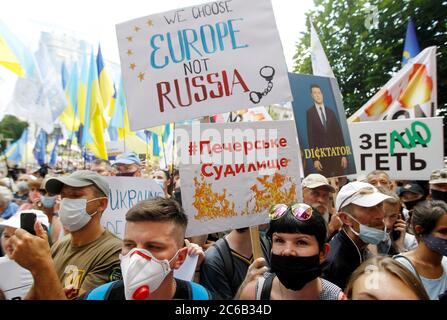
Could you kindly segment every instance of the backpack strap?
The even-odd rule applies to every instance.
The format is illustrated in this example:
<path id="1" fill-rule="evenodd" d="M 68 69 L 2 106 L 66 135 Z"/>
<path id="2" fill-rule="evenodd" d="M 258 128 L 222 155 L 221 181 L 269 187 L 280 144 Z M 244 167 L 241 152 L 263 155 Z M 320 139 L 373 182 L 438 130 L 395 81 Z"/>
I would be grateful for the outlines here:
<path id="1" fill-rule="evenodd" d="M 113 286 L 117 281 L 112 281 L 114 282 L 109 282 L 93 289 L 86 295 L 85 300 L 106 300 L 110 291 Z"/>
<path id="2" fill-rule="evenodd" d="M 209 294 L 207 290 L 202 286 L 192 281 L 189 281 L 189 284 L 191 288 L 192 296 L 192 300 L 210 300 Z"/>
<path id="3" fill-rule="evenodd" d="M 225 272 L 229 279 L 231 279 L 231 283 L 230 284 L 233 295 L 236 294 L 237 289 L 238 286 L 234 284 L 234 273 L 233 258 L 231 252 L 231 250 L 225 238 L 221 238 L 213 244 L 217 250 L 217 251 L 221 257 L 224 263 L 224 268 Z"/>
<path id="4" fill-rule="evenodd" d="M 403 255 L 397 254 L 399 255 L 394 255 L 393 258 L 394 260 L 399 261 L 400 257 L 401 258 L 407 261 L 411 267 L 413 272 L 421 283 L 423 283 L 417 270 L 411 260 L 407 257 Z"/>
<path id="5" fill-rule="evenodd" d="M 258 277 L 257 280 L 255 288 L 256 292 L 256 296 L 255 299 L 258 300 L 270 300 L 270 296 L 272 287 L 272 283 L 275 276 L 275 274 L 271 273 L 267 273 L 262 276 Z"/>

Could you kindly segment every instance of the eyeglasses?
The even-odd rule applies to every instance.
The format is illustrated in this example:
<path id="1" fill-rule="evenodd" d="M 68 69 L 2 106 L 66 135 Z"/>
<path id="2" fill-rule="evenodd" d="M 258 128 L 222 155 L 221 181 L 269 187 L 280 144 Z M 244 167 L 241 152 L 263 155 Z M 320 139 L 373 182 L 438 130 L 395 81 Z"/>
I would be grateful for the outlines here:
<path id="1" fill-rule="evenodd" d="M 290 208 L 290 211 L 295 218 L 300 221 L 305 221 L 311 218 L 313 210 L 311 206 L 303 203 L 297 203 L 290 206 L 283 204 L 277 204 L 272 206 L 269 212 L 269 220 L 275 220 L 279 219 L 285 215 Z"/>

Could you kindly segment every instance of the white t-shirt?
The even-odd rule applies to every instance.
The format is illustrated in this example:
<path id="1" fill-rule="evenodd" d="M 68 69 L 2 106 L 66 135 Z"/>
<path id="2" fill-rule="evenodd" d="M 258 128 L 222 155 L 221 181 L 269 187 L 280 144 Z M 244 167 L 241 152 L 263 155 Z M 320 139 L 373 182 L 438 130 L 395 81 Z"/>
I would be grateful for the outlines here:
<path id="1" fill-rule="evenodd" d="M 441 263 L 444 271 L 442 275 L 436 279 L 430 279 L 419 275 L 420 278 L 431 300 L 438 300 L 439 295 L 443 294 L 447 289 L 447 257 L 443 257 Z M 406 258 L 396 257 L 395 259 L 403 265 L 414 274 L 418 277 L 418 273 L 414 268 L 409 262 Z"/>
<path id="2" fill-rule="evenodd" d="M 10 259 L 6 256 L 0 258 L 0 289 L 4 292 L 6 299 L 11 300 L 22 300 L 26 295 L 30 289 L 33 283 L 33 279 L 32 275 L 28 270 L 23 268 L 18 264 L 14 261 Z"/>

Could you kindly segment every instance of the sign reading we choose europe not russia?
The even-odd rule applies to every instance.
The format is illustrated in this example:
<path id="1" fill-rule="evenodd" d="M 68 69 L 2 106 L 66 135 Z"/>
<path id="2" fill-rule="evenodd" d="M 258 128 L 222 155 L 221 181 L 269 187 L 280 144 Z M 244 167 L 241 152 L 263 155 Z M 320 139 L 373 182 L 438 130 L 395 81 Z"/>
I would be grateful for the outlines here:
<path id="1" fill-rule="evenodd" d="M 143 17 L 116 25 L 122 72 L 131 129 L 137 130 L 171 122 L 192 119 L 200 116 L 217 114 L 239 109 L 290 101 L 292 97 L 287 74 L 287 68 L 270 0 L 227 0 L 207 3 Z"/>

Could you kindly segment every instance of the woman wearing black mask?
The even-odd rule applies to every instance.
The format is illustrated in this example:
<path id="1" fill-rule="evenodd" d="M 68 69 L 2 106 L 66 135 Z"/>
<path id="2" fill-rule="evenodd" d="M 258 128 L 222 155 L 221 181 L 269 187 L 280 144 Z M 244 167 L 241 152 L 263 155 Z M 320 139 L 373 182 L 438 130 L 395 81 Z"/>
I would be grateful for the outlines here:
<path id="1" fill-rule="evenodd" d="M 334 284 L 321 278 L 321 266 L 329 251 L 329 246 L 326 242 L 326 225 L 324 219 L 309 206 L 305 204 L 296 204 L 289 206 L 282 204 L 277 204 L 272 207 L 269 214 L 270 222 L 267 236 L 272 240 L 271 261 L 271 272 L 248 283 L 241 291 L 240 299 L 305 300 L 343 300 L 345 296 L 340 288 Z"/>
<path id="2" fill-rule="evenodd" d="M 411 221 L 412 227 L 419 244 L 416 249 L 394 257 L 398 261 L 406 267 L 418 277 L 419 277 L 427 292 L 432 300 L 438 300 L 440 295 L 447 293 L 447 204 L 442 201 L 425 201 L 415 206 Z"/>

